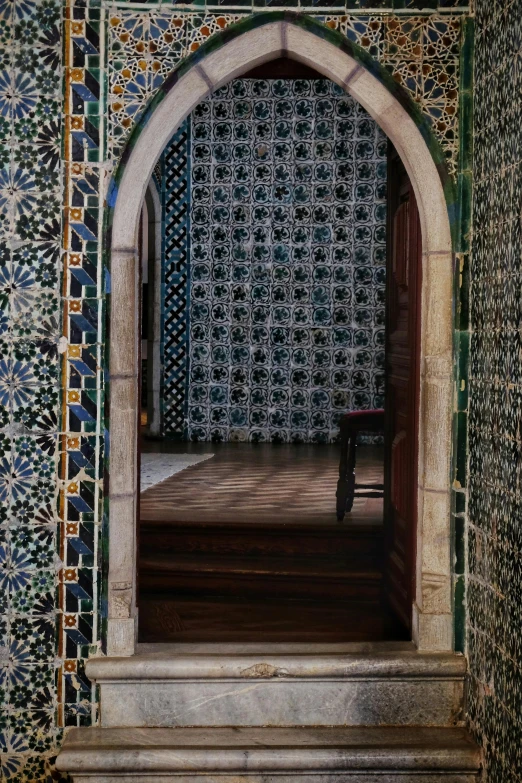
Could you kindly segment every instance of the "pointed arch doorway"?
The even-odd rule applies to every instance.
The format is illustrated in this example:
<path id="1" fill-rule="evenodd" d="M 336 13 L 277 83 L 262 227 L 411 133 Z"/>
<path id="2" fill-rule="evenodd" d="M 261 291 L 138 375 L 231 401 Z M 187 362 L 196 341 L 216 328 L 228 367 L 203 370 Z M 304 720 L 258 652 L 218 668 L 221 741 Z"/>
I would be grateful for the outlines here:
<path id="1" fill-rule="evenodd" d="M 210 47 L 178 69 L 151 107 L 147 119 L 124 156 L 117 187 L 112 193 L 114 206 L 111 241 L 110 376 L 111 456 L 110 461 L 109 654 L 130 655 L 134 652 L 137 619 L 136 596 L 136 515 L 138 485 L 136 461 L 137 425 L 138 339 L 137 224 L 142 200 L 154 163 L 179 123 L 202 98 L 222 84 L 262 63 L 284 56 L 309 65 L 341 86 L 369 112 L 393 142 L 411 180 L 419 210 L 422 239 L 422 315 L 419 342 L 420 383 L 418 433 L 416 440 L 418 485 L 413 494 L 417 521 L 416 532 L 415 586 L 411 610 L 413 638 L 420 649 L 451 650 L 452 642 L 449 499 L 452 390 L 452 329 L 451 325 L 452 273 L 451 235 L 443 188 L 435 162 L 417 125 L 397 98 L 355 57 L 359 54 L 319 29 L 312 31 L 297 17 L 286 16 L 257 18 L 253 30 L 247 24 L 228 31 L 219 48 Z"/>

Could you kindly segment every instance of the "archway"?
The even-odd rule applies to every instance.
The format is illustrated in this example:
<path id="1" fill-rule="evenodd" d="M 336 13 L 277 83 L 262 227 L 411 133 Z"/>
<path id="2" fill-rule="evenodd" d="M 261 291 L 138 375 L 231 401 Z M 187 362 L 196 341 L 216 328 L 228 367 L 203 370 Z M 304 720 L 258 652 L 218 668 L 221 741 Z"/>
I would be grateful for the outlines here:
<path id="1" fill-rule="evenodd" d="M 110 384 L 111 445 L 108 651 L 110 655 L 131 655 L 134 651 L 137 621 L 136 598 L 136 511 L 139 486 L 136 459 L 138 423 L 138 338 L 139 297 L 137 251 L 139 214 L 153 166 L 177 126 L 208 93 L 255 66 L 279 57 L 288 57 L 307 64 L 337 83 L 365 108 L 390 138 L 404 163 L 414 189 L 421 220 L 423 269 L 421 339 L 421 387 L 419 420 L 418 515 L 416 569 L 416 593 L 413 609 L 413 637 L 419 649 L 450 650 L 452 646 L 450 500 L 451 421 L 453 402 L 452 361 L 452 292 L 453 270 L 450 225 L 440 173 L 421 128 L 396 94 L 370 71 L 378 67 L 346 43 L 306 18 L 284 14 L 258 16 L 229 30 L 180 66 L 160 90 L 124 155 L 116 184 L 110 191 L 109 204 L 114 210 L 111 231 Z"/>

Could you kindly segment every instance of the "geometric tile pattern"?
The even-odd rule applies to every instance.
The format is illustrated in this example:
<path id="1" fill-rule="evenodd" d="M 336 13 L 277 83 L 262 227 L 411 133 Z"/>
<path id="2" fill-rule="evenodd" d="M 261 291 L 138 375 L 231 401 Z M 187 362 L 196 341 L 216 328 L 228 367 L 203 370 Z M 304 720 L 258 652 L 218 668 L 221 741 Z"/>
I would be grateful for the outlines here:
<path id="1" fill-rule="evenodd" d="M 104 341 L 105 295 L 110 283 L 104 272 L 102 257 L 102 237 L 105 141 L 104 136 L 104 74 L 101 68 L 105 30 L 100 20 L 100 9 L 90 8 L 84 3 L 72 2 L 65 6 L 64 70 L 66 81 L 63 106 L 64 138 L 63 150 L 65 167 L 63 249 L 63 322 L 64 362 L 62 370 L 63 400 L 60 473 L 60 499 L 61 531 L 58 554 L 63 567 L 60 589 L 60 608 L 58 633 L 59 697 L 57 708 L 58 727 L 87 725 L 98 719 L 95 689 L 85 676 L 85 660 L 101 647 L 104 607 L 99 569 L 101 550 L 102 505 L 104 470 Z"/>
<path id="2" fill-rule="evenodd" d="M 459 84 L 459 59 L 461 40 L 461 17 L 421 16 L 415 17 L 385 16 L 373 14 L 366 17 L 328 16 L 325 21 L 328 26 L 341 32 L 349 39 L 367 49 L 374 58 L 385 65 L 396 81 L 407 90 L 430 120 L 435 134 L 445 153 L 449 172 L 455 174 L 458 163 L 458 106 Z"/>
<path id="3" fill-rule="evenodd" d="M 458 162 L 458 123 L 459 59 L 462 31 L 462 17 L 456 14 L 405 16 L 372 12 L 367 14 L 314 14 L 314 18 L 328 27 L 337 30 L 370 53 L 377 61 L 383 63 L 393 76 L 411 95 L 431 122 L 435 134 L 445 153 L 450 173 L 456 174 Z M 117 16 L 111 17 L 109 27 L 109 48 L 111 52 L 109 74 L 109 155 L 116 157 L 150 97 L 166 75 L 180 59 L 196 49 L 207 37 L 241 19 L 239 14 L 190 14 L 183 17 L 165 13 L 121 10 Z"/>
<path id="4" fill-rule="evenodd" d="M 109 57 L 108 80 L 108 154 L 110 159 L 116 160 L 121 152 L 130 132 L 141 115 L 149 99 L 180 61 L 198 48 L 209 37 L 242 18 L 240 14 L 177 13 L 161 11 L 131 11 L 120 8 L 117 13 L 109 13 L 108 44 Z"/>
<path id="5" fill-rule="evenodd" d="M 520 48 L 522 37 L 522 4 L 518 1 L 496 4 L 481 0 L 477 1 L 475 74 L 473 238 L 471 268 L 471 326 L 469 435 L 468 622 L 467 642 L 470 668 L 469 712 L 471 728 L 485 750 L 490 783 L 513 783 L 520 780 L 522 765 L 522 438 L 521 288 L 522 278 L 522 103 L 522 76 Z"/>
<path id="6" fill-rule="evenodd" d="M 0 765 L 2 779 L 34 782 L 59 778 L 51 763 L 64 726 L 89 724 L 97 720 L 96 691 L 84 676 L 85 658 L 104 650 L 106 606 L 104 579 L 107 521 L 104 515 L 105 391 L 105 316 L 111 280 L 103 252 L 104 206 L 112 199 L 107 187 L 124 143 L 148 99 L 173 67 L 215 33 L 250 14 L 256 4 L 238 0 L 233 7 L 207 4 L 176 9 L 174 3 L 126 4 L 124 0 L 11 0 L 0 4 L 0 569 L 2 588 L 0 599 Z M 335 15 L 332 4 L 319 17 L 319 5 L 296 0 L 295 6 L 341 29 L 367 51 L 377 45 L 379 59 L 397 76 L 411 74 L 418 57 L 407 30 L 392 41 L 394 26 L 408 22 L 408 8 L 425 21 L 422 35 L 412 30 L 423 48 L 421 90 L 428 90 L 436 114 L 455 118 L 455 99 L 451 68 L 454 46 L 443 25 L 453 26 L 467 11 L 455 0 L 395 0 L 346 0 Z M 455 154 L 442 126 L 435 128 L 454 168 Z M 432 112 L 412 86 L 420 84 L 414 72 L 408 87 L 421 106 Z M 442 30 L 439 48 L 430 55 L 435 28 Z M 425 72 L 431 62 L 438 77 L 433 83 L 425 81 Z M 489 8 L 499 6 L 480 1 L 483 25 Z"/>
<path id="7" fill-rule="evenodd" d="M 24 767 L 28 779 L 45 779 L 55 739 L 59 656 L 55 643 L 59 616 L 59 594 L 65 574 L 55 554 L 60 537 L 58 498 L 59 480 L 58 468 L 62 445 L 60 410 L 60 248 L 63 172 L 60 156 L 60 117 L 62 48 L 60 38 L 61 8 L 59 3 L 18 1 L 0 3 L 0 779 L 14 779 Z"/>
<path id="8" fill-rule="evenodd" d="M 164 225 L 162 263 L 164 267 L 162 289 L 163 321 L 162 336 L 162 407 L 163 435 L 168 436 L 181 435 L 185 432 L 186 402 L 188 327 L 187 318 L 189 250 L 190 191 L 189 144 L 189 123 L 186 119 L 180 126 L 166 148 L 162 158 L 162 180 L 163 221 Z"/>
<path id="9" fill-rule="evenodd" d="M 347 410 L 383 406 L 385 252 L 386 232 L 386 136 L 357 102 L 328 79 L 270 80 L 236 79 L 218 90 L 192 112 L 191 211 L 190 368 L 188 430 L 190 440 L 241 440 L 285 442 L 328 442 L 337 436 L 339 416 Z"/>

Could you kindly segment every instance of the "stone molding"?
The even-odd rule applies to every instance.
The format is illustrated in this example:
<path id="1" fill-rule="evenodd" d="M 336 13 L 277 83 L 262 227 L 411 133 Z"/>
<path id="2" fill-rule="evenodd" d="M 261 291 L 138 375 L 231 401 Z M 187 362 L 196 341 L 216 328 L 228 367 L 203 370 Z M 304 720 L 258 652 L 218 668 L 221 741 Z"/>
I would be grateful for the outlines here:
<path id="1" fill-rule="evenodd" d="M 220 645 L 209 645 L 206 653 L 183 652 L 183 645 L 179 645 L 180 651 L 174 655 L 161 651 L 162 645 L 155 645 L 158 651 L 152 655 L 139 653 L 131 657 L 90 658 L 86 667 L 89 678 L 100 685 L 104 682 L 130 683 L 143 681 L 194 680 L 264 680 L 297 679 L 301 680 L 394 679 L 432 679 L 461 681 L 466 672 L 467 665 L 465 657 L 449 653 L 420 653 L 414 649 L 388 650 L 385 645 L 374 645 L 370 652 L 361 653 L 347 645 L 344 652 L 332 651 L 329 644 L 322 652 L 308 652 L 304 654 L 280 653 L 275 644 L 272 651 L 230 653 L 226 648 L 220 652 Z"/>

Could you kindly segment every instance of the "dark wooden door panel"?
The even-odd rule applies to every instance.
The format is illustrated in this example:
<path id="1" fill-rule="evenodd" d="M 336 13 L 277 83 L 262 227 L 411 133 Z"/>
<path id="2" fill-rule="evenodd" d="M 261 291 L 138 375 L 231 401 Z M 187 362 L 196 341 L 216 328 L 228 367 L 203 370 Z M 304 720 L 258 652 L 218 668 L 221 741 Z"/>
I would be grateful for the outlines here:
<path id="1" fill-rule="evenodd" d="M 417 519 L 416 508 L 417 484 L 418 418 L 420 303 L 421 267 L 421 235 L 418 211 L 411 183 L 397 153 L 390 147 L 388 165 L 388 251 L 387 296 L 386 393 L 386 456 L 385 479 L 385 516 L 387 532 L 386 589 L 388 600 L 406 626 L 410 629 L 414 588 L 415 539 Z"/>

